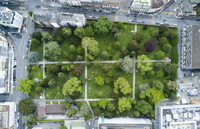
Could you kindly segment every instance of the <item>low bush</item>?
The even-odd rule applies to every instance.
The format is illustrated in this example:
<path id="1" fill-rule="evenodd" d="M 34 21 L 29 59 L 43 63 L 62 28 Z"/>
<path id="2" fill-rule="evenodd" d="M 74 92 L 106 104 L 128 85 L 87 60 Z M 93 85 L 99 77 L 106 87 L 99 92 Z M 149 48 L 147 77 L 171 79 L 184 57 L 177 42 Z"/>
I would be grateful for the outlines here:
<path id="1" fill-rule="evenodd" d="M 170 55 L 171 60 L 171 64 L 172 63 L 178 64 L 178 55 L 179 57 L 177 49 L 173 47 L 171 51 L 171 57 Z"/>

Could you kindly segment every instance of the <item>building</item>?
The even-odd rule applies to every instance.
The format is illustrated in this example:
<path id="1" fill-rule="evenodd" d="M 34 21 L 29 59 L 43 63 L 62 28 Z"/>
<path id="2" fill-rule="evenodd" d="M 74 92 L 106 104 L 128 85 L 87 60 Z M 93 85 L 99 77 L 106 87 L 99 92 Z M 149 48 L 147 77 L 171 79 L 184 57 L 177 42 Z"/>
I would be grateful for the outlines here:
<path id="1" fill-rule="evenodd" d="M 23 23 L 23 18 L 20 14 L 15 11 L 13 11 L 9 9 L 6 7 L 0 7 L 0 24 L 4 25 L 4 26 L 12 28 L 17 28 L 18 30 L 18 32 L 19 34 Z"/>
<path id="2" fill-rule="evenodd" d="M 181 69 L 199 69 L 200 67 L 200 58 L 198 57 L 200 54 L 200 41 L 199 37 L 200 33 L 200 26 L 198 25 L 188 25 L 190 26 L 185 26 L 182 28 L 181 39 Z"/>
<path id="3" fill-rule="evenodd" d="M 13 102 L 6 102 L 4 103 L 0 103 L 0 128 L 7 129 L 14 129 L 15 120 L 15 116 L 16 104 Z"/>
<path id="4" fill-rule="evenodd" d="M 98 129 L 118 129 L 125 128 L 129 129 L 127 128 L 136 129 L 152 129 L 152 123 L 149 119 L 139 118 L 116 118 L 108 119 L 103 117 L 99 117 L 98 122 Z"/>
<path id="5" fill-rule="evenodd" d="M 200 105 L 192 104 L 188 105 L 180 105 L 162 106 L 158 106 L 156 111 L 158 116 L 156 120 L 155 127 L 155 129 L 200 129 Z"/>
<path id="6" fill-rule="evenodd" d="M 44 27 L 58 28 L 65 27 L 65 26 L 70 27 L 84 27 L 86 23 L 86 19 L 84 15 L 82 14 L 75 14 L 62 12 L 50 11 L 46 11 L 39 9 L 40 10 L 36 9 L 38 10 L 34 10 L 32 17 L 35 22 Z"/>
<path id="7" fill-rule="evenodd" d="M 131 11 L 135 13 L 142 13 L 151 14 L 156 13 L 170 5 L 170 4 L 174 2 L 174 0 L 134 0 L 131 5 L 130 10 Z"/>

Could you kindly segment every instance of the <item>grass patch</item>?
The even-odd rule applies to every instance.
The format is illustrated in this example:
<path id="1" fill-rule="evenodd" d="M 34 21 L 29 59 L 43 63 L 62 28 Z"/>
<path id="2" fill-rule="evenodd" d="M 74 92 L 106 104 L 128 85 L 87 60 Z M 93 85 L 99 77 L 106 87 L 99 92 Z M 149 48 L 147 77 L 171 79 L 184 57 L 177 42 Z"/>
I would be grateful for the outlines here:
<path id="1" fill-rule="evenodd" d="M 54 122 L 64 122 L 64 120 L 39 120 L 35 122 L 41 123 Z"/>
<path id="2" fill-rule="evenodd" d="M 50 104 L 49 100 L 48 102 L 47 100 L 46 104 Z"/>
<path id="3" fill-rule="evenodd" d="M 67 77 L 66 80 L 59 79 L 57 75 L 56 77 L 52 72 L 47 71 L 46 74 L 46 76 L 50 81 L 53 77 L 54 79 L 57 83 L 57 86 L 55 87 L 50 87 L 45 90 L 45 98 L 48 99 L 64 99 L 64 94 L 63 96 L 62 90 L 64 83 L 69 79 L 73 77 L 74 77 L 73 72 L 74 71 L 71 71 L 67 73 L 66 74 Z M 83 70 L 81 74 L 78 78 L 80 79 L 81 76 L 84 76 L 85 78 L 85 64 L 83 64 Z M 83 94 L 84 92 L 80 95 L 79 99 L 83 99 L 84 98 L 84 94 Z M 65 65 L 69 66 L 72 64 L 66 64 Z M 47 65 L 45 66 L 47 67 L 51 65 L 49 64 Z M 85 88 L 83 87 L 85 86 L 82 86 L 83 90 L 83 92 Z M 80 65 L 82 64 L 77 64 Z"/>
<path id="4" fill-rule="evenodd" d="M 32 67 L 37 67 L 37 69 L 35 70 L 30 70 L 32 71 L 28 74 L 30 74 L 34 77 L 33 78 L 43 79 L 43 71 L 42 67 L 40 68 L 39 69 L 38 65 L 29 65 Z"/>
<path id="5" fill-rule="evenodd" d="M 87 73 L 88 75 L 87 87 L 88 85 L 87 91 L 88 89 L 87 93 L 88 95 L 86 96 L 90 99 L 95 98 L 111 98 L 111 94 L 113 91 L 113 87 L 109 84 L 105 84 L 101 86 L 97 85 L 95 82 L 95 77 L 96 77 L 100 76 L 104 78 L 108 77 L 106 73 L 101 69 L 103 68 L 97 68 L 93 65 L 88 69 Z M 113 75 L 118 75 L 123 77 L 127 79 L 132 89 L 133 85 L 133 74 L 131 73 L 127 74 L 124 72 L 120 70 L 115 69 L 114 67 L 114 63 L 109 63 L 111 64 L 107 64 L 112 68 L 109 70 L 113 72 Z M 101 91 L 103 92 L 103 96 L 101 97 L 98 96 L 98 92 Z M 95 75 L 95 73 L 97 70 L 98 75 Z M 100 64 L 103 65 L 105 64 Z M 132 94 L 131 95 L 132 97 Z"/>
<path id="6" fill-rule="evenodd" d="M 41 82 L 37 82 L 37 84 L 36 82 L 34 88 L 33 86 L 30 93 L 29 94 L 30 99 L 39 99 L 40 96 L 42 96 L 42 93 L 38 93 L 35 91 L 35 87 L 41 84 L 39 83 Z"/>
<path id="7" fill-rule="evenodd" d="M 58 101 L 53 101 L 53 104 L 58 104 Z"/>
<path id="8" fill-rule="evenodd" d="M 35 30 L 39 28 L 39 24 L 35 23 Z"/>
<path id="9" fill-rule="evenodd" d="M 64 104 L 65 101 L 60 101 L 60 104 Z"/>
<path id="10" fill-rule="evenodd" d="M 43 59 L 43 43 L 40 43 L 40 45 L 36 47 L 32 47 L 31 45 L 30 52 L 34 51 L 32 52 L 38 52 L 41 56 L 40 60 L 38 61 L 42 61 Z"/>

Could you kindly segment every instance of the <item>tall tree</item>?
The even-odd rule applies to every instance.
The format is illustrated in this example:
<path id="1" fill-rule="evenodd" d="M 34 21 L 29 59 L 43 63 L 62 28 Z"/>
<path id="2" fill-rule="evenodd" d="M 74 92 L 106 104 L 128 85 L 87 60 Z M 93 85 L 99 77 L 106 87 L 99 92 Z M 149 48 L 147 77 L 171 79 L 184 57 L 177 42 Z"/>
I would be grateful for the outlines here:
<path id="1" fill-rule="evenodd" d="M 63 27 L 62 30 L 63 37 L 66 38 L 71 37 L 72 33 L 71 28 L 67 27 Z"/>
<path id="2" fill-rule="evenodd" d="M 170 73 L 178 69 L 179 67 L 179 65 L 172 63 L 167 63 L 166 68 L 165 66 L 165 71 L 169 73 Z"/>
<path id="3" fill-rule="evenodd" d="M 130 56 L 126 56 L 126 57 L 123 58 L 125 59 L 121 59 L 118 61 L 122 62 L 122 67 L 121 68 L 124 72 L 128 73 L 132 73 L 134 69 L 134 62 L 133 58 L 130 58 Z"/>
<path id="4" fill-rule="evenodd" d="M 132 51 L 136 51 L 138 47 L 138 44 L 136 40 L 132 40 L 127 46 L 127 49 L 131 52 Z"/>
<path id="5" fill-rule="evenodd" d="M 177 95 L 175 93 L 171 93 L 170 92 L 169 99 L 173 101 L 177 101 L 178 99 Z"/>
<path id="6" fill-rule="evenodd" d="M 168 29 L 167 25 L 161 25 L 159 28 L 159 33 L 164 33 L 162 32 L 168 31 Z"/>
<path id="7" fill-rule="evenodd" d="M 48 82 L 49 84 L 49 79 L 46 78 L 44 79 L 40 82 L 40 86 L 44 88 L 48 88 L 49 87 Z"/>
<path id="8" fill-rule="evenodd" d="M 134 38 L 138 43 L 142 41 L 143 39 L 143 33 L 142 33 L 138 31 L 134 34 Z"/>
<path id="9" fill-rule="evenodd" d="M 23 99 L 19 102 L 18 106 L 19 108 L 19 112 L 20 112 L 27 115 L 28 114 L 32 113 L 34 111 L 35 107 L 33 104 L 33 102 L 29 99 Z"/>
<path id="10" fill-rule="evenodd" d="M 62 109 L 69 109 L 71 107 L 70 103 L 66 102 L 65 101 L 62 105 Z"/>
<path id="11" fill-rule="evenodd" d="M 77 114 L 77 110 L 75 108 L 71 108 L 73 109 L 70 109 L 68 113 L 68 117 L 69 117 L 73 116 L 73 118 L 75 114 L 76 115 Z"/>
<path id="12" fill-rule="evenodd" d="M 49 43 L 45 45 L 44 50 L 45 48 L 45 57 L 51 60 L 57 60 L 58 56 L 62 55 L 61 54 L 61 51 L 60 46 L 56 43 L 58 42 L 49 42 Z"/>
<path id="13" fill-rule="evenodd" d="M 123 97 L 120 99 L 119 98 L 118 104 L 119 108 L 118 106 L 120 112 L 127 111 L 125 110 L 130 110 L 131 108 L 131 104 L 129 100 L 127 98 Z"/>
<path id="14" fill-rule="evenodd" d="M 77 27 L 75 31 L 74 30 L 74 35 L 80 38 L 83 38 L 85 35 L 85 30 L 81 27 Z"/>
<path id="15" fill-rule="evenodd" d="M 99 46 L 97 41 L 95 40 L 93 39 L 95 38 L 84 37 L 82 40 L 82 47 L 85 48 L 83 49 L 88 48 L 90 54 L 94 56 L 97 56 L 98 55 L 100 51 L 99 50 Z"/>
<path id="16" fill-rule="evenodd" d="M 114 111 L 116 108 L 114 104 L 113 103 L 109 103 L 107 106 L 107 110 L 110 111 Z"/>
<path id="17" fill-rule="evenodd" d="M 111 28 L 110 27 L 110 22 L 106 20 L 106 19 L 102 17 L 103 18 L 100 18 L 94 25 L 93 23 L 94 28 L 94 32 L 98 34 L 99 35 L 103 36 L 107 34 L 109 31 L 109 29 L 113 29 Z"/>
<path id="18" fill-rule="evenodd" d="M 39 61 L 41 57 L 41 55 L 37 52 L 33 52 L 33 51 L 29 53 L 28 56 L 28 61 L 30 62 L 34 62 L 34 63 Z"/>
<path id="19" fill-rule="evenodd" d="M 103 78 L 100 76 L 96 77 L 95 78 L 95 83 L 101 86 L 104 85 L 104 78 Z"/>
<path id="20" fill-rule="evenodd" d="M 107 73 L 108 71 L 109 73 L 110 68 L 111 67 L 107 64 L 105 65 L 103 65 L 102 70 Z"/>
<path id="21" fill-rule="evenodd" d="M 119 22 L 117 27 L 119 28 L 117 29 L 123 29 L 124 28 L 124 24 L 121 22 Z"/>
<path id="22" fill-rule="evenodd" d="M 141 114 L 145 115 L 153 111 L 153 106 L 144 100 L 140 100 L 142 101 L 137 102 L 135 106 L 135 109 L 139 111 Z"/>
<path id="23" fill-rule="evenodd" d="M 60 129 L 67 129 L 67 127 L 63 125 L 64 126 L 60 126 Z"/>
<path id="24" fill-rule="evenodd" d="M 177 86 L 177 85 L 176 81 L 167 80 L 166 83 L 169 90 L 176 90 Z"/>
<path id="25" fill-rule="evenodd" d="M 40 41 L 41 41 L 42 36 L 41 32 L 34 32 L 32 36 L 32 38 L 34 38 Z"/>
<path id="26" fill-rule="evenodd" d="M 156 46 L 156 45 L 153 41 L 149 40 L 147 42 L 146 41 L 144 46 L 145 48 L 148 52 L 152 52 Z"/>
<path id="27" fill-rule="evenodd" d="M 165 56 L 165 52 L 162 52 L 160 49 L 155 55 L 157 60 L 163 60 Z"/>
<path id="28" fill-rule="evenodd" d="M 75 76 L 80 76 L 82 72 L 83 69 L 82 65 L 78 65 L 80 66 L 76 65 L 74 68 L 73 73 Z"/>
<path id="29" fill-rule="evenodd" d="M 42 42 L 48 43 L 46 42 L 51 42 L 53 39 L 52 35 L 47 31 L 43 33 L 42 34 Z"/>
<path id="30" fill-rule="evenodd" d="M 152 89 L 153 87 L 159 90 L 163 90 L 164 86 L 163 83 L 158 80 L 153 80 L 151 84 Z"/>
<path id="31" fill-rule="evenodd" d="M 94 35 L 95 34 L 92 26 L 89 26 L 85 28 L 86 37 L 87 36 L 93 37 Z"/>
<path id="32" fill-rule="evenodd" d="M 125 95 L 130 94 L 132 91 L 131 87 L 127 80 L 123 77 L 119 77 L 114 83 L 114 93 L 116 93 L 116 94 L 120 91 L 121 92 Z"/>
<path id="33" fill-rule="evenodd" d="M 76 49 L 74 45 L 70 45 L 70 47 L 69 47 L 71 52 L 76 52 Z"/>
<path id="34" fill-rule="evenodd" d="M 165 37 L 161 37 L 161 39 L 160 37 L 158 41 L 159 45 L 161 45 L 162 46 L 168 42 L 167 38 Z"/>
<path id="35" fill-rule="evenodd" d="M 32 38 L 31 41 L 31 46 L 36 47 L 40 45 L 40 41 L 34 38 Z"/>
<path id="36" fill-rule="evenodd" d="M 82 88 L 80 84 L 81 84 L 81 81 L 76 77 L 74 77 L 68 80 L 67 81 L 64 85 L 62 91 L 64 95 L 71 95 L 74 93 L 72 92 L 77 92 L 82 93 L 83 92 Z"/>
<path id="37" fill-rule="evenodd" d="M 19 85 L 17 87 L 17 91 L 18 89 L 21 93 L 22 92 L 26 94 L 29 94 L 31 92 L 32 88 L 35 84 L 33 80 L 29 80 L 28 78 L 24 79 L 19 79 Z"/>
<path id="38" fill-rule="evenodd" d="M 111 102 L 106 99 L 100 99 L 100 101 L 98 101 L 99 108 L 107 109 L 106 108 L 107 104 L 109 104 Z"/>
<path id="39" fill-rule="evenodd" d="M 103 51 L 101 55 L 104 60 L 106 60 L 107 59 L 109 55 L 107 51 Z"/>
<path id="40" fill-rule="evenodd" d="M 145 91 L 146 98 L 147 96 L 149 98 L 149 102 L 152 104 L 154 104 L 158 105 L 158 104 L 161 99 L 165 99 L 164 95 L 162 90 L 158 90 L 155 88 L 147 88 Z"/>
<path id="41" fill-rule="evenodd" d="M 98 60 L 95 60 L 94 62 L 94 66 L 97 67 L 99 67 L 101 65 Z"/>
<path id="42" fill-rule="evenodd" d="M 49 86 L 51 87 L 56 86 L 56 81 L 52 78 L 48 83 Z"/>
<path id="43" fill-rule="evenodd" d="M 137 58 L 137 68 L 140 69 L 141 73 L 141 75 L 145 75 L 145 72 L 149 71 L 153 69 L 152 64 L 151 62 L 150 64 L 150 60 L 146 55 L 142 54 L 144 55 L 139 55 Z M 144 61 L 146 62 L 141 62 Z"/>
<path id="44" fill-rule="evenodd" d="M 80 108 L 80 114 L 84 116 L 86 116 L 89 112 L 90 114 L 90 107 L 87 103 L 83 103 L 81 107 Z"/>
<path id="45" fill-rule="evenodd" d="M 64 80 L 66 79 L 66 75 L 64 73 L 60 72 L 58 74 L 58 78 Z"/>
<path id="46" fill-rule="evenodd" d="M 159 30 L 156 30 L 152 32 L 152 36 L 154 37 L 158 36 L 159 32 Z"/>

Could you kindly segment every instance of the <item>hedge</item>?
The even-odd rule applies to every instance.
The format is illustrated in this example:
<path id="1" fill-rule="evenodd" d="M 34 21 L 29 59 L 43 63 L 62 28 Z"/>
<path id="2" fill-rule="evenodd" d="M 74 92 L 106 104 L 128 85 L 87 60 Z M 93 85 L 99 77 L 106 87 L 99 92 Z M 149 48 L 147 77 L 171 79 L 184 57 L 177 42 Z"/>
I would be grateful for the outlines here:
<path id="1" fill-rule="evenodd" d="M 172 47 L 171 54 L 170 59 L 171 57 L 171 63 L 179 64 L 178 63 L 178 56 L 179 58 L 178 52 L 176 48 Z"/>
<path id="2" fill-rule="evenodd" d="M 174 81 L 178 80 L 177 79 L 177 70 L 174 70 L 176 71 L 171 72 L 171 79 Z"/>
<path id="3" fill-rule="evenodd" d="M 40 123 L 55 122 L 64 122 L 64 120 L 39 120 L 35 122 Z"/>

